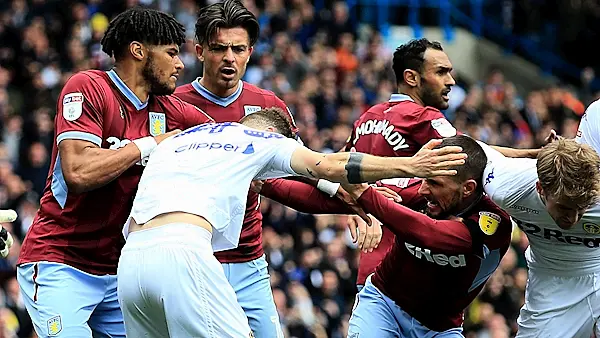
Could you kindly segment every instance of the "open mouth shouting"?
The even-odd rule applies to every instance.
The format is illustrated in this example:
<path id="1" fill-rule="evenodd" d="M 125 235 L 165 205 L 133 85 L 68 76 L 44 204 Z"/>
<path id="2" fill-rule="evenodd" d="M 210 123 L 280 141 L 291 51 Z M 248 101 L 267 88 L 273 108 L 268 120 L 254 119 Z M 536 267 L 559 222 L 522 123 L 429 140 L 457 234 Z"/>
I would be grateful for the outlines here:
<path id="1" fill-rule="evenodd" d="M 434 201 L 427 199 L 427 210 L 429 214 L 435 215 L 440 214 L 443 210 L 439 204 Z"/>
<path id="2" fill-rule="evenodd" d="M 442 91 L 442 96 L 443 100 L 448 101 L 449 101 L 449 97 L 450 89 L 449 89 Z"/>
<path id="3" fill-rule="evenodd" d="M 231 67 L 222 67 L 220 70 L 221 75 L 224 79 L 229 80 L 233 80 L 235 76 L 236 72 L 235 68 Z"/>

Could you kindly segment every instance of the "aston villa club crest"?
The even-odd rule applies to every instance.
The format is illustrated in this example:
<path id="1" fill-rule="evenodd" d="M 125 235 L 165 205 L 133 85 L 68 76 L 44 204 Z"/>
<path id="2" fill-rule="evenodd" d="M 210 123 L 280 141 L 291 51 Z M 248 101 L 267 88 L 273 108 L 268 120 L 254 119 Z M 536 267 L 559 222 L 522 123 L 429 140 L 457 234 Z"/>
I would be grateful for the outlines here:
<path id="1" fill-rule="evenodd" d="M 161 113 L 151 112 L 149 114 L 149 122 L 150 134 L 153 136 L 157 136 L 166 133 L 166 118 L 165 113 Z"/>
<path id="2" fill-rule="evenodd" d="M 48 335 L 51 336 L 55 336 L 59 334 L 62 330 L 62 325 L 61 316 L 59 315 L 51 318 L 47 320 L 47 325 Z"/>
<path id="3" fill-rule="evenodd" d="M 246 116 L 259 111 L 263 108 L 261 106 L 247 105 L 245 105 L 244 108 L 244 115 Z"/>

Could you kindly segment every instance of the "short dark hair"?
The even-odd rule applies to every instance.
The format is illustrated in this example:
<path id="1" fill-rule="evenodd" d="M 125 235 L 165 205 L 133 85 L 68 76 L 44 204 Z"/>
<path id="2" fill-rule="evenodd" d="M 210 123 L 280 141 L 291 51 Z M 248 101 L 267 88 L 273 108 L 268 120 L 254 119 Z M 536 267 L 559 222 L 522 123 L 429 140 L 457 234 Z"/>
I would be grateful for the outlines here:
<path id="1" fill-rule="evenodd" d="M 210 39 L 215 36 L 219 28 L 229 28 L 242 27 L 249 33 L 250 46 L 254 45 L 258 39 L 260 28 L 257 18 L 238 0 L 225 0 L 225 1 L 206 6 L 199 11 L 199 15 L 195 27 L 195 34 L 197 41 L 200 45 L 208 44 Z"/>
<path id="2" fill-rule="evenodd" d="M 156 46 L 173 44 L 182 45 L 185 41 L 185 28 L 171 15 L 157 10 L 141 7 L 134 7 L 119 14 L 111 21 L 101 41 L 102 49 L 105 53 L 118 59 L 125 55 L 126 49 L 132 41 L 136 41 L 150 45 Z"/>
<path id="3" fill-rule="evenodd" d="M 408 42 L 399 46 L 393 54 L 393 63 L 392 67 L 395 75 L 397 84 L 403 83 L 403 74 L 406 69 L 414 70 L 421 73 L 423 69 L 424 58 L 424 54 L 427 49 L 433 49 L 443 51 L 443 49 L 440 43 L 436 41 L 431 41 L 425 38 L 411 40 Z"/>
<path id="4" fill-rule="evenodd" d="M 270 108 L 265 108 L 257 112 L 248 115 L 242 118 L 239 123 L 244 124 L 244 123 L 265 126 L 273 127 L 279 133 L 288 138 L 295 138 L 295 133 L 293 132 L 293 128 L 286 115 L 282 109 L 277 107 L 272 107 Z"/>
<path id="5" fill-rule="evenodd" d="M 458 146 L 462 148 L 462 152 L 468 155 L 464 164 L 450 169 L 455 169 L 458 174 L 454 176 L 456 180 L 461 183 L 471 179 L 475 180 L 477 183 L 477 191 L 482 192 L 483 190 L 483 181 L 482 177 L 487 163 L 487 157 L 482 147 L 475 140 L 468 136 L 464 135 L 455 135 L 457 136 L 448 137 L 443 139 L 441 144 L 437 148 L 448 146 Z"/>

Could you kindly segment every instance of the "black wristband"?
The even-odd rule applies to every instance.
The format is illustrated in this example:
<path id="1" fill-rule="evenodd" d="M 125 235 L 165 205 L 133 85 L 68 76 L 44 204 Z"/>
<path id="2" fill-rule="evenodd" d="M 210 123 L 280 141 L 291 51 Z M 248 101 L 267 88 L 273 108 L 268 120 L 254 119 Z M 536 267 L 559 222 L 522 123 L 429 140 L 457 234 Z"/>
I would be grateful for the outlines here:
<path id="1" fill-rule="evenodd" d="M 354 184 L 362 183 L 363 181 L 361 174 L 361 164 L 364 154 L 360 153 L 350 153 L 348 161 L 345 167 L 347 174 L 347 179 L 349 183 Z"/>

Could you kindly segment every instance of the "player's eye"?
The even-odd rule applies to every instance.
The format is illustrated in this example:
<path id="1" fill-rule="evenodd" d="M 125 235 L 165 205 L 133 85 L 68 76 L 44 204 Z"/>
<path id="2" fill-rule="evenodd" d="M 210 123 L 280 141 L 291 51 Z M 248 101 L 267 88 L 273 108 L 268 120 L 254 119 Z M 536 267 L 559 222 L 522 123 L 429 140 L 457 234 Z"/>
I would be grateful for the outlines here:
<path id="1" fill-rule="evenodd" d="M 210 51 L 218 53 L 222 53 L 226 51 L 228 47 L 229 46 L 212 46 L 211 48 L 210 46 Z"/>
<path id="2" fill-rule="evenodd" d="M 436 181 L 429 179 L 427 179 L 427 184 L 431 186 L 435 186 L 438 185 Z"/>
<path id="3" fill-rule="evenodd" d="M 244 53 L 246 51 L 246 47 L 244 46 L 233 46 L 232 49 L 234 53 L 239 54 Z"/>

